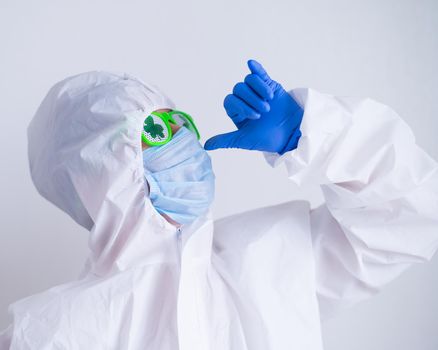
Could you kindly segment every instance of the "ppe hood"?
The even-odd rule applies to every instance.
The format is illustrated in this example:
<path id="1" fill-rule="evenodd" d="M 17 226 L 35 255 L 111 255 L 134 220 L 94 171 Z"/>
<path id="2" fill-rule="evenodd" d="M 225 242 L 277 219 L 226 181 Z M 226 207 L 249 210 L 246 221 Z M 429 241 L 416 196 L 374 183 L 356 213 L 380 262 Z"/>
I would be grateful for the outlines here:
<path id="1" fill-rule="evenodd" d="M 163 108 L 174 109 L 174 104 L 156 88 L 128 75 L 97 71 L 80 74 L 66 79 L 58 83 L 49 91 L 28 128 L 28 150 L 32 180 L 40 194 L 72 217 L 80 225 L 91 231 L 89 245 L 92 251 L 90 266 L 96 274 L 104 274 L 113 269 L 122 270 L 139 261 L 170 259 L 174 254 L 167 255 L 159 246 L 163 244 L 170 232 L 174 235 L 176 228 L 160 216 L 147 198 L 142 159 L 141 134 L 144 119 L 152 111 Z"/>

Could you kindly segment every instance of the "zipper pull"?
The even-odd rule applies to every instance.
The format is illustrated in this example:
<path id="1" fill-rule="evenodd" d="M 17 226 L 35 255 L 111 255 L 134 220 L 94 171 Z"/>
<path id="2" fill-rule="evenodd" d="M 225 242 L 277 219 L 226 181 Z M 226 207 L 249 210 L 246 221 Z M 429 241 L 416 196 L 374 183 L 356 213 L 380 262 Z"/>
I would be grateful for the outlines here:
<path id="1" fill-rule="evenodd" d="M 182 238 L 181 240 L 182 235 L 181 233 L 182 231 L 180 227 L 177 227 L 176 234 L 177 242 L 177 249 L 179 257 L 180 262 L 181 260 L 181 256 L 182 242 Z"/>

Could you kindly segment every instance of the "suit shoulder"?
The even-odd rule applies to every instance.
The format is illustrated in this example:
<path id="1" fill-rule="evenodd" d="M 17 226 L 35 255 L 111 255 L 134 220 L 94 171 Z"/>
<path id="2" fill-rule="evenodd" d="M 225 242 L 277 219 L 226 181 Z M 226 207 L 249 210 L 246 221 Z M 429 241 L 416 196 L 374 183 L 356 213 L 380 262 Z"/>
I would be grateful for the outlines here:
<path id="1" fill-rule="evenodd" d="M 305 230 L 309 224 L 309 220 L 310 202 L 303 200 L 296 200 L 259 208 L 253 209 L 214 220 L 214 246 L 217 252 L 221 251 L 227 247 L 245 246 L 261 238 L 267 234 L 276 231 L 281 232 L 281 231 L 298 229 Z"/>

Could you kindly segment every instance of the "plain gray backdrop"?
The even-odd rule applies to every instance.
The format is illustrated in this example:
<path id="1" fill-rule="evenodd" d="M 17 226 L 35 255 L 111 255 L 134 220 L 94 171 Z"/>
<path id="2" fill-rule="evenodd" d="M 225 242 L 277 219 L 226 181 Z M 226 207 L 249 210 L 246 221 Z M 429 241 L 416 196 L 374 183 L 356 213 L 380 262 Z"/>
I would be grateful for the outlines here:
<path id="1" fill-rule="evenodd" d="M 438 1 L 381 1 L 191 1 L 10 1 L 0 0 L 0 135 L 1 148 L 0 329 L 5 328 L 11 320 L 6 307 L 14 301 L 76 278 L 87 256 L 87 233 L 67 216 L 38 195 L 30 180 L 27 155 L 26 128 L 43 97 L 54 83 L 68 76 L 90 70 L 126 71 L 161 87 L 176 103 L 178 108 L 191 112 L 199 125 L 203 141 L 215 134 L 232 130 L 233 125 L 224 112 L 222 102 L 233 86 L 247 74 L 246 62 L 250 57 L 260 60 L 274 78 L 287 88 L 310 87 L 334 94 L 372 97 L 394 108 L 412 128 L 420 145 L 438 160 Z M 438 257 L 429 263 L 414 266 L 375 297 L 356 306 L 324 324 L 323 331 L 326 349 L 385 350 L 438 350 Z M 217 195 L 213 210 L 216 217 L 298 198 L 309 198 L 314 206 L 322 200 L 319 190 L 314 188 L 297 188 L 288 180 L 284 168 L 271 168 L 260 153 L 236 150 L 220 150 L 212 153 L 217 180 Z"/>

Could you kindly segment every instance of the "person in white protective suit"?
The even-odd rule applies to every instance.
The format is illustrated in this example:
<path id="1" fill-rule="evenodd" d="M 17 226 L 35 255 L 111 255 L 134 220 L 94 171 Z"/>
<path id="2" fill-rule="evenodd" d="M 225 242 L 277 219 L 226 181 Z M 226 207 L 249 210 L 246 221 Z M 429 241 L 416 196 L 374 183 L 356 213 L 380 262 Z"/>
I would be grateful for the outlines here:
<path id="1" fill-rule="evenodd" d="M 0 349 L 187 350 L 311 350 L 322 349 L 320 322 L 343 308 L 371 296 L 413 264 L 430 260 L 438 246 L 438 175 L 436 162 L 417 146 L 410 128 L 392 109 L 370 99 L 336 97 L 310 89 L 296 89 L 287 93 L 254 61 L 249 61 L 251 72 L 225 100 L 225 107 L 237 128 L 235 132 L 214 136 L 202 148 L 192 129 L 172 123 L 170 141 L 161 146 L 152 145 L 157 139 L 142 139 L 147 116 L 169 117 L 176 106 L 159 90 L 129 75 L 104 72 L 89 72 L 65 79 L 55 85 L 44 99 L 28 129 L 29 155 L 32 178 L 39 192 L 89 231 L 89 258 L 78 279 L 17 301 L 8 307 L 14 321 L 0 336 Z M 304 199 L 244 212 L 213 221 L 210 209 L 214 179 L 207 150 L 230 147 L 259 150 L 271 167 L 285 166 L 289 179 L 296 184 L 312 183 L 321 187 L 325 201 L 320 207 L 312 208 Z M 179 158 L 179 151 L 187 158 L 181 160 L 184 188 L 178 185 L 177 174 L 168 154 Z M 157 120 L 148 124 L 156 134 L 168 129 L 158 128 Z M 197 164 L 204 174 L 198 176 Z M 197 182 L 202 189 L 196 193 Z"/>

